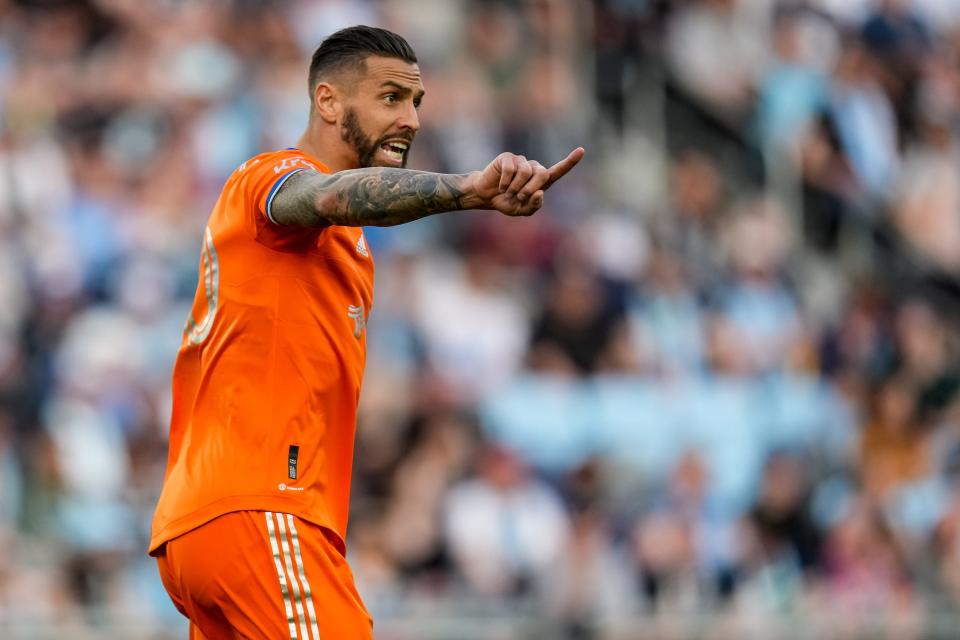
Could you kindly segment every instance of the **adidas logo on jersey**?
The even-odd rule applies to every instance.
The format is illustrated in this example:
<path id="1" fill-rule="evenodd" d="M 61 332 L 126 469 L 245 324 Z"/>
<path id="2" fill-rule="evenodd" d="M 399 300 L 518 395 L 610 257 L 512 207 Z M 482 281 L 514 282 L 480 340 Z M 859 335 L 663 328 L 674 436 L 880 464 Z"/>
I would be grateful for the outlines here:
<path id="1" fill-rule="evenodd" d="M 369 258 L 369 253 L 365 241 L 364 235 L 361 233 L 360 237 L 356 245 L 356 252 L 361 256 Z"/>

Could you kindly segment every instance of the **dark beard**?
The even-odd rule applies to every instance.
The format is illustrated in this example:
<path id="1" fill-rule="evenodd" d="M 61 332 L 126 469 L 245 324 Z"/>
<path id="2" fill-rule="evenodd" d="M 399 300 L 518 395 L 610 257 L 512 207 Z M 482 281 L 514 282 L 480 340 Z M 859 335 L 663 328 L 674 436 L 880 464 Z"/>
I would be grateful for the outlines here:
<path id="1" fill-rule="evenodd" d="M 401 134 L 389 135 L 372 142 L 362 129 L 360 125 L 356 110 L 348 107 L 345 112 L 341 133 L 342 139 L 355 150 L 360 168 L 366 168 L 374 166 L 374 158 L 382 143 L 391 139 L 403 139 L 412 144 L 412 136 Z M 408 153 L 404 153 L 401 167 L 406 167 Z"/>

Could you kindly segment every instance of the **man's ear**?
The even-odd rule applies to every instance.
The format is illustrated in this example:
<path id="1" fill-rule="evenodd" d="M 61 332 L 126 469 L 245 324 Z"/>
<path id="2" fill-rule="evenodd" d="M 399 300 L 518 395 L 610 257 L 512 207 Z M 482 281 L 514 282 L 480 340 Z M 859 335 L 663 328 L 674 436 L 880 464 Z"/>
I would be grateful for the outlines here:
<path id="1" fill-rule="evenodd" d="M 339 91 L 335 87 L 328 83 L 324 82 L 319 82 L 315 88 L 313 98 L 313 105 L 316 112 L 321 119 L 329 124 L 335 124 L 338 120 L 340 116 L 342 108 Z"/>

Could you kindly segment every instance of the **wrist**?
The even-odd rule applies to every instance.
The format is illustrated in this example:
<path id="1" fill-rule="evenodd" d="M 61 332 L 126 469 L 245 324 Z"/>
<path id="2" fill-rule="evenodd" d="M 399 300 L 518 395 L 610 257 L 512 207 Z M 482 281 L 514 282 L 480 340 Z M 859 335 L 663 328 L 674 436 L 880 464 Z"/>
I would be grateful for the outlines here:
<path id="1" fill-rule="evenodd" d="M 466 174 L 462 174 L 463 182 L 462 196 L 458 200 L 462 209 L 466 210 L 473 209 L 486 209 L 490 206 L 479 193 L 477 189 L 477 184 L 481 175 L 481 171 L 474 171 Z"/>

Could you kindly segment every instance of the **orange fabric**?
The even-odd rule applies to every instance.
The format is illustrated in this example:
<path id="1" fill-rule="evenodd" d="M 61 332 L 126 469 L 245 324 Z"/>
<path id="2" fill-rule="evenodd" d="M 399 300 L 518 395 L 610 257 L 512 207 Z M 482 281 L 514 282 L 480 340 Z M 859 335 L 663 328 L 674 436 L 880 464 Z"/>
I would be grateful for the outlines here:
<path id="1" fill-rule="evenodd" d="M 372 304 L 374 266 L 360 228 L 332 226 L 317 230 L 277 226 L 268 216 L 269 202 L 279 183 L 295 170 L 330 172 L 324 165 L 296 149 L 258 155 L 240 166 L 229 178 L 210 217 L 203 241 L 198 288 L 174 369 L 169 454 L 164 484 L 155 515 L 149 549 L 152 554 L 164 543 L 225 513 L 241 510 L 288 512 L 335 532 L 342 550 L 346 532 L 356 413 L 365 361 L 365 321 Z M 296 464 L 289 460 L 291 447 L 297 447 Z"/>
<path id="2" fill-rule="evenodd" d="M 190 619 L 190 638 L 214 640 L 229 638 L 314 640 L 339 638 L 361 640 L 372 638 L 372 622 L 355 588 L 353 578 L 345 559 L 320 527 L 288 514 L 250 511 L 241 511 L 224 515 L 166 543 L 156 553 L 161 580 L 178 610 Z"/>

